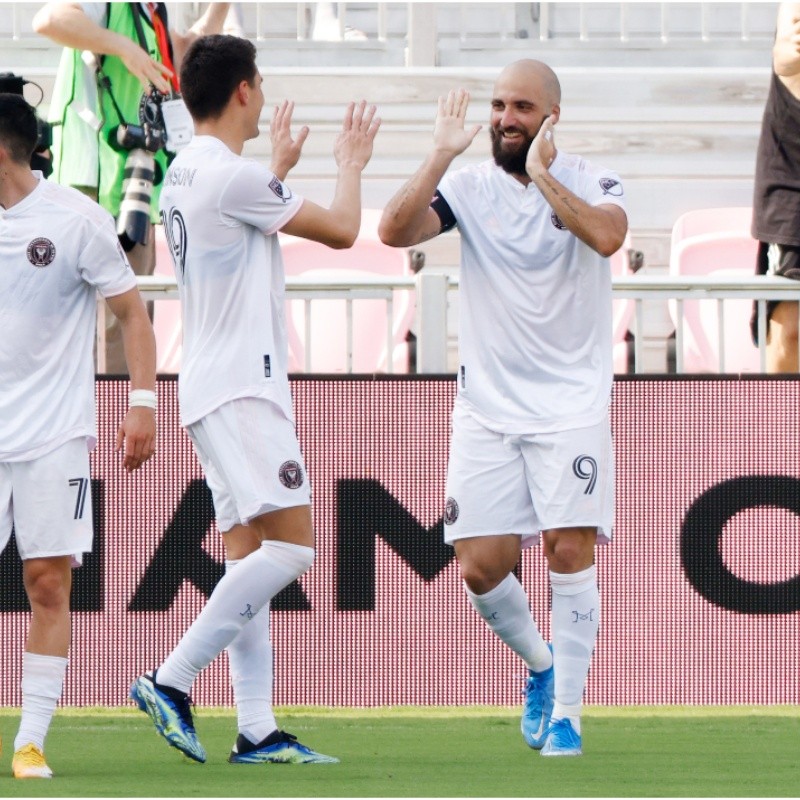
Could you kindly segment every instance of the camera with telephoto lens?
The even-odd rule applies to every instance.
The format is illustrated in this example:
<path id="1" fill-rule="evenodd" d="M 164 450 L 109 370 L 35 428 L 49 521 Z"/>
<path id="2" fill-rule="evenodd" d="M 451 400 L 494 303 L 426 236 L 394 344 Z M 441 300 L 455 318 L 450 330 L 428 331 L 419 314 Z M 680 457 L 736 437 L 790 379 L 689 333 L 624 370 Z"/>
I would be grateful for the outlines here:
<path id="1" fill-rule="evenodd" d="M 129 151 L 125 164 L 120 209 L 117 221 L 117 234 L 123 248 L 127 253 L 138 243 L 143 245 L 147 244 L 150 232 L 150 211 L 152 192 L 155 175 L 155 161 L 153 155 L 164 147 L 166 136 L 161 104 L 166 97 L 155 89 L 143 96 L 139 106 L 139 125 L 120 124 L 115 132 L 118 146 Z"/>
<path id="2" fill-rule="evenodd" d="M 41 170 L 44 176 L 48 177 L 52 172 L 52 157 L 49 151 L 52 145 L 52 127 L 49 123 L 42 119 L 36 114 L 37 126 L 37 141 L 30 162 L 31 169 Z M 8 93 L 23 96 L 23 85 L 31 84 L 37 87 L 43 97 L 42 87 L 11 72 L 0 73 L 0 93 Z"/>

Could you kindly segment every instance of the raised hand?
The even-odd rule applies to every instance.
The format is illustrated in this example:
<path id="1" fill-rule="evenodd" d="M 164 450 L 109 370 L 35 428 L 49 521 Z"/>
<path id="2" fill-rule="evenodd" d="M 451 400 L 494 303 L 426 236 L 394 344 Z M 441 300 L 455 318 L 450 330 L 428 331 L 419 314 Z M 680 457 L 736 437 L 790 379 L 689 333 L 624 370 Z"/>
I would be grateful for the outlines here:
<path id="1" fill-rule="evenodd" d="M 469 102 L 469 94 L 465 89 L 450 90 L 446 98 L 439 97 L 438 104 L 438 111 L 433 136 L 435 149 L 449 153 L 455 156 L 466 150 L 472 142 L 482 126 L 477 124 L 469 132 L 464 129 L 465 118 Z"/>
<path id="2" fill-rule="evenodd" d="M 343 122 L 342 130 L 338 136 L 334 145 L 334 156 L 338 166 L 353 164 L 362 170 L 369 161 L 372 155 L 374 140 L 381 123 L 380 118 L 375 117 L 376 109 L 374 105 L 367 107 L 367 102 L 362 100 L 359 104 L 352 102 L 348 105 Z"/>
<path id="3" fill-rule="evenodd" d="M 553 127 L 557 119 L 557 115 L 550 115 L 543 122 L 529 149 L 526 161 L 526 171 L 532 178 L 535 171 L 548 170 L 555 157 L 556 152 Z"/>
<path id="4" fill-rule="evenodd" d="M 294 108 L 294 101 L 283 101 L 280 106 L 275 107 L 270 125 L 270 136 L 272 153 L 271 164 L 272 171 L 281 181 L 285 180 L 288 173 L 299 161 L 303 145 L 309 133 L 309 126 L 302 126 L 295 140 L 291 136 L 291 121 Z"/>

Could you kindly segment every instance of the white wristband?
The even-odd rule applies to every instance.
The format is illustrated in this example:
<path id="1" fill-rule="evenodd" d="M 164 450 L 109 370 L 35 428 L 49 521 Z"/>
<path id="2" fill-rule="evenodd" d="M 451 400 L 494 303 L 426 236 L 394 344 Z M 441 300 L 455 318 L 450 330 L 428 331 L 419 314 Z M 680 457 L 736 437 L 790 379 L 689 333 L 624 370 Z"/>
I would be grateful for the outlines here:
<path id="1" fill-rule="evenodd" d="M 129 393 L 129 407 L 140 406 L 150 408 L 154 410 L 157 408 L 157 401 L 155 391 L 142 389 L 132 390 Z"/>

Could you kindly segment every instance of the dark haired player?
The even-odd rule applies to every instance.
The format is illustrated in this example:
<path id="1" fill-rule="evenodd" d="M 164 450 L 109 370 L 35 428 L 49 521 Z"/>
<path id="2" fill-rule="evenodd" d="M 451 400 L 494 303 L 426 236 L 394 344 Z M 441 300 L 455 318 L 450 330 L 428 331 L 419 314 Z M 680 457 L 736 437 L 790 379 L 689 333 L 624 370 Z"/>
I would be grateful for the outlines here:
<path id="1" fill-rule="evenodd" d="M 37 122 L 33 109 L 17 94 L 0 95 L 0 385 L 0 551 L 6 546 L 14 527 L 17 547 L 23 562 L 23 579 L 32 614 L 23 660 L 21 722 L 14 744 L 12 771 L 16 778 L 52 778 L 52 773 L 44 758 L 44 742 L 62 689 L 71 638 L 70 610 L 71 570 L 92 547 L 93 531 L 88 451 L 97 443 L 93 354 L 98 290 L 120 322 L 131 383 L 129 409 L 117 433 L 117 449 L 124 445 L 124 467 L 131 472 L 152 456 L 155 446 L 155 339 L 129 263 L 119 245 L 112 216 L 78 191 L 45 181 L 40 172 L 31 172 L 29 162 L 37 140 Z"/>
<path id="2" fill-rule="evenodd" d="M 192 440 L 212 492 L 217 521 L 225 539 L 226 572 L 192 626 L 156 672 L 136 679 L 131 694 L 169 743 L 199 762 L 207 758 L 194 729 L 187 695 L 196 676 L 227 646 L 238 714 L 239 735 L 229 759 L 233 763 L 325 763 L 337 760 L 315 752 L 278 728 L 271 708 L 272 656 L 269 639 L 269 601 L 313 564 L 314 548 L 309 484 L 296 435 L 287 372 L 288 345 L 284 315 L 284 274 L 277 234 L 279 230 L 339 248 L 351 247 L 359 231 L 361 215 L 360 175 L 370 158 L 379 123 L 366 103 L 350 104 L 333 151 L 339 169 L 336 191 L 330 210 L 296 196 L 282 180 L 298 160 L 307 128 L 293 141 L 290 130 L 292 106 L 285 103 L 274 113 L 272 127 L 272 169 L 240 156 L 245 141 L 259 136 L 258 123 L 264 100 L 253 44 L 232 36 L 208 36 L 195 41 L 185 56 L 181 72 L 183 96 L 194 121 L 195 136 L 169 168 L 159 206 L 174 260 L 182 304 L 184 335 L 179 390 L 182 422 Z"/>
<path id="3" fill-rule="evenodd" d="M 610 540 L 613 518 L 613 458 L 608 411 L 612 379 L 610 256 L 622 245 L 627 227 L 620 181 L 614 174 L 555 148 L 554 129 L 560 114 L 560 85 L 554 72 L 542 62 L 521 59 L 501 71 L 491 101 L 490 132 L 494 159 L 448 173 L 452 160 L 470 146 L 481 126 L 463 129 L 469 97 L 462 89 L 440 99 L 432 153 L 384 210 L 379 232 L 385 244 L 413 246 L 457 225 L 461 234 L 460 315 L 460 363 L 447 482 L 444 538 L 454 546 L 469 600 L 493 631 L 524 660 L 529 670 L 521 729 L 527 745 L 549 756 L 581 754 L 581 698 L 597 633 L 600 605 L 594 562 L 594 542 Z M 549 569 L 552 598 L 552 654 L 531 616 L 526 593 L 512 573 L 524 548 L 541 538 Z"/>

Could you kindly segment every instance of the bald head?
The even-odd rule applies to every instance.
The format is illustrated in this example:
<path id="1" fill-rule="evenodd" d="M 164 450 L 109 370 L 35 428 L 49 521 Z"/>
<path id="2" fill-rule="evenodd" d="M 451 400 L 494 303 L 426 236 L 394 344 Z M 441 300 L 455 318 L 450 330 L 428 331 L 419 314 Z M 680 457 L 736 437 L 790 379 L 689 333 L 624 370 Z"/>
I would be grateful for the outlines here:
<path id="1" fill-rule="evenodd" d="M 561 100 L 561 89 L 559 81 L 554 71 L 546 64 L 540 61 L 532 59 L 521 59 L 510 64 L 502 71 L 496 82 L 496 86 L 505 85 L 510 83 L 519 86 L 527 86 L 538 94 L 540 102 L 550 105 L 559 105 Z"/>

